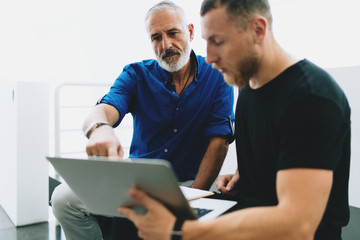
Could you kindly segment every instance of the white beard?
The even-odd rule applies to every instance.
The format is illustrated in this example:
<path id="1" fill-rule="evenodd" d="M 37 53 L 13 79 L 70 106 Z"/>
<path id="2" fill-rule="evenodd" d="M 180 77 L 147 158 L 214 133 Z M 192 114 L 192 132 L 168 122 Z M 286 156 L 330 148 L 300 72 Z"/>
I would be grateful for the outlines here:
<path id="1" fill-rule="evenodd" d="M 175 51 L 180 55 L 177 61 L 173 59 L 169 59 L 169 61 L 168 62 L 162 59 L 165 54 L 165 52 L 160 55 L 161 56 L 156 55 L 157 61 L 161 67 L 165 70 L 169 72 L 176 72 L 183 68 L 187 63 L 189 59 L 191 51 L 190 45 L 188 41 L 187 44 L 186 44 L 183 52 L 182 52 L 178 50 L 172 50 Z"/>

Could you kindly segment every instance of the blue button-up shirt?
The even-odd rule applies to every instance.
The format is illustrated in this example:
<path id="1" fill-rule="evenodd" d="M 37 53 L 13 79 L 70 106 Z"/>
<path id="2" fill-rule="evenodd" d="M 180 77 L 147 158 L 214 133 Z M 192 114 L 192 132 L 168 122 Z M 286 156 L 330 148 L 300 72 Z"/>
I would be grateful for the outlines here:
<path id="1" fill-rule="evenodd" d="M 126 113 L 130 112 L 133 117 L 133 137 L 130 149 L 130 157 L 137 158 L 154 158 L 165 159 L 171 162 L 179 181 L 183 181 L 195 178 L 202 159 L 207 149 L 210 137 L 219 136 L 227 136 L 231 134 L 231 127 L 229 123 L 233 117 L 233 105 L 234 99 L 233 88 L 227 85 L 219 72 L 206 63 L 204 57 L 196 56 L 192 51 L 192 57 L 196 58 L 197 64 L 197 70 L 193 80 L 184 91 L 181 97 L 175 92 L 175 88 L 169 76 L 159 65 L 156 60 L 145 60 L 141 62 L 130 64 L 126 66 L 111 88 L 108 94 L 100 102 L 114 106 L 119 112 L 120 118 L 114 127 L 118 125 Z"/>

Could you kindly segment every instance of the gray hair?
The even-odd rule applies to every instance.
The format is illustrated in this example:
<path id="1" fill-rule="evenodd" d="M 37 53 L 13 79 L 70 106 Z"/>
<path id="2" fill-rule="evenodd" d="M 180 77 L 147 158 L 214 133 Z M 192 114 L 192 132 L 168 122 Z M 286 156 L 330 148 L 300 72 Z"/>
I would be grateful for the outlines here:
<path id="1" fill-rule="evenodd" d="M 184 9 L 179 6 L 173 2 L 168 0 L 166 0 L 158 3 L 151 8 L 150 8 L 145 16 L 145 22 L 147 22 L 150 17 L 153 13 L 163 11 L 161 10 L 167 9 L 169 8 L 174 10 L 178 13 L 179 13 L 183 21 L 184 25 L 187 25 L 188 22 Z"/>

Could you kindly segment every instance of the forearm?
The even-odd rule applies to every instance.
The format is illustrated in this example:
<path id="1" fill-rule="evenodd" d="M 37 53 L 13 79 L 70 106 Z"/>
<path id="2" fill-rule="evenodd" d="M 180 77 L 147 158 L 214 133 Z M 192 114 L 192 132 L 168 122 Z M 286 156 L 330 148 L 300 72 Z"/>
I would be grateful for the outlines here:
<path id="1" fill-rule="evenodd" d="M 330 193 L 332 182 L 333 174 L 331 170 L 317 169 L 295 169 L 280 170 L 277 174 L 276 187 L 277 191 L 278 205 L 266 207 L 256 207 L 240 210 L 227 214 L 207 223 L 191 222 L 186 222 L 183 227 L 184 236 L 183 240 L 200 239 L 277 239 L 275 240 L 288 239 L 295 240 L 300 239 L 304 240 L 313 239 L 316 231 L 324 214 Z"/>
<path id="2" fill-rule="evenodd" d="M 234 212 L 220 217 L 210 222 L 189 221 L 185 222 L 182 229 L 183 233 L 183 240 L 193 240 L 220 239 L 224 240 L 259 239 L 270 239 L 283 240 L 281 239 L 302 240 L 313 239 L 314 229 L 309 230 L 309 224 L 305 221 L 301 221 L 301 217 L 277 206 L 272 207 L 262 207 L 250 208 Z"/>
<path id="3" fill-rule="evenodd" d="M 124 154 L 122 147 L 114 131 L 112 126 L 117 122 L 119 118 L 119 114 L 116 108 L 110 105 L 104 104 L 98 104 L 92 111 L 88 116 L 83 124 L 83 128 L 86 135 L 89 139 L 86 148 L 86 153 L 90 156 L 102 156 L 115 157 L 120 160 Z M 106 124 L 98 125 L 95 123 L 108 123 Z"/>
<path id="4" fill-rule="evenodd" d="M 112 126 L 116 123 L 119 118 L 119 115 L 117 110 L 112 106 L 105 104 L 100 104 L 94 107 L 94 108 L 89 115 L 88 115 L 83 124 L 83 130 L 87 129 L 90 124 L 94 122 L 106 122 L 110 124 Z"/>
<path id="5" fill-rule="evenodd" d="M 192 186 L 194 188 L 203 189 L 208 190 L 218 175 L 228 150 L 228 144 L 225 138 L 221 137 L 215 137 L 210 140 L 209 145 L 200 165 L 199 170 Z"/>

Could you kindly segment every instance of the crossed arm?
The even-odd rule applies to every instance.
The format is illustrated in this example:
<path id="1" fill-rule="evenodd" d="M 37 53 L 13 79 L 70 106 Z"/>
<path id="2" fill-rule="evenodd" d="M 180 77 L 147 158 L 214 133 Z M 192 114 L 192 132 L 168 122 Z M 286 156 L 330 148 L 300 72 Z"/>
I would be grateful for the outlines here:
<path id="1" fill-rule="evenodd" d="M 195 239 L 199 240 L 208 239 L 275 239 L 279 240 L 283 239 L 302 240 L 313 239 L 315 233 L 324 213 L 329 196 L 332 184 L 333 174 L 331 170 L 313 169 L 287 169 L 278 172 L 276 186 L 279 204 L 275 206 L 263 207 L 254 207 L 236 211 L 222 216 L 214 220 L 206 222 L 190 221 L 185 221 L 182 230 L 183 234 L 182 239 L 187 240 Z M 140 215 L 130 209 L 123 207 L 119 208 L 119 212 L 129 218 L 139 230 L 138 235 L 146 240 L 161 240 L 170 239 L 170 233 L 176 219 L 163 205 L 148 196 L 140 190 L 136 189 L 130 189 L 129 195 L 149 210 L 145 215 Z"/>

